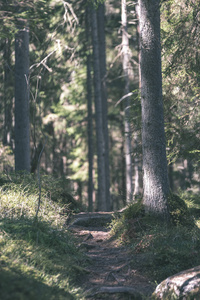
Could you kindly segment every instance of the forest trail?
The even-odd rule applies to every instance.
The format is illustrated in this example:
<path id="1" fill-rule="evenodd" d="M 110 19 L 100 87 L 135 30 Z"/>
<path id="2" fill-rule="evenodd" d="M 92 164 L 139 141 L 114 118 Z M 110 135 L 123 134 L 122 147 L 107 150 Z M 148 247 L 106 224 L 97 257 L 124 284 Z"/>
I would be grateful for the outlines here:
<path id="1" fill-rule="evenodd" d="M 133 263 L 134 258 L 133 255 L 127 247 L 120 245 L 116 240 L 111 237 L 107 224 L 109 220 L 111 220 L 112 215 L 109 213 L 82 213 L 75 216 L 75 221 L 68 227 L 78 239 L 78 246 L 85 252 L 89 259 L 89 264 L 87 267 L 87 273 L 82 277 L 84 277 L 81 283 L 81 286 L 85 292 L 85 299 L 119 299 L 121 300 L 126 299 L 150 299 L 149 294 L 150 296 L 155 287 L 138 270 L 133 268 Z"/>

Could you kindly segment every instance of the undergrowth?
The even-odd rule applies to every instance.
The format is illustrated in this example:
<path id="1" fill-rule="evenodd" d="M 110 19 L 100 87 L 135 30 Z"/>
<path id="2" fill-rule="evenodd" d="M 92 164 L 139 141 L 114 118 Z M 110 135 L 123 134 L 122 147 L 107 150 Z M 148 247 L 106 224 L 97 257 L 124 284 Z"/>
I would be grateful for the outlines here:
<path id="1" fill-rule="evenodd" d="M 200 200 L 198 196 L 183 194 L 181 196 L 173 195 L 170 201 L 173 201 L 170 206 L 170 211 L 171 221 L 170 225 L 165 225 L 154 217 L 148 216 L 144 214 L 144 208 L 141 200 L 136 203 L 132 204 L 123 212 L 122 216 L 118 216 L 116 215 L 110 226 L 112 234 L 118 237 L 119 242 L 128 244 L 133 252 L 133 266 L 138 268 L 151 278 L 152 281 L 160 282 L 167 277 L 186 269 L 191 268 L 200 264 L 200 230 L 198 226 L 199 222 L 199 215 L 200 214 L 195 214 L 196 209 L 199 213 L 200 205 Z"/>
<path id="2" fill-rule="evenodd" d="M 35 219 L 38 197 L 37 181 L 30 175 L 21 175 L 7 178 L 1 175 L 0 182 L 0 256 L 0 264 L 1 268 L 0 277 L 0 289 L 1 299 L 66 299 L 83 299 L 81 290 L 78 286 L 78 282 L 85 272 L 85 268 L 86 260 L 82 253 L 77 250 L 75 240 L 67 231 L 65 225 L 67 214 L 74 210 L 78 210 L 78 206 L 68 192 L 59 181 L 50 177 L 48 182 L 48 176 L 43 179 L 41 203 L 37 223 Z"/>

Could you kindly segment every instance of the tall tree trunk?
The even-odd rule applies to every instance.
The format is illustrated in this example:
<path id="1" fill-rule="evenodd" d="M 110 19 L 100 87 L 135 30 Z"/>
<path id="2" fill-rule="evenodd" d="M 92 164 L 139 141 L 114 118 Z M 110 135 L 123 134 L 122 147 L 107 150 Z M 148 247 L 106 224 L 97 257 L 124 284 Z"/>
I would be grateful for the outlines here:
<path id="1" fill-rule="evenodd" d="M 129 203 L 132 201 L 133 194 L 132 173 L 132 156 L 131 137 L 130 114 L 130 98 L 128 95 L 130 91 L 130 80 L 129 76 L 130 64 L 130 58 L 129 41 L 127 27 L 127 9 L 126 0 L 122 0 L 121 3 L 121 10 L 122 32 L 122 51 L 123 67 L 123 71 L 125 83 L 125 86 L 124 93 L 126 97 L 124 100 L 124 127 L 125 133 L 124 135 L 125 139 L 124 144 L 125 142 L 125 153 L 126 173 L 126 202 Z"/>
<path id="2" fill-rule="evenodd" d="M 92 104 L 92 96 L 91 85 L 92 87 L 91 78 L 91 58 L 89 54 L 87 57 L 87 96 L 88 116 L 88 160 L 89 164 L 88 175 L 88 209 L 89 211 L 93 211 L 93 123 Z"/>
<path id="3" fill-rule="evenodd" d="M 15 171 L 25 171 L 30 172 L 30 156 L 29 117 L 29 30 L 25 21 L 20 21 L 18 32 L 16 33 L 15 40 Z"/>
<path id="4" fill-rule="evenodd" d="M 140 184 L 140 175 L 141 159 L 139 158 L 140 154 L 139 152 L 138 154 L 138 146 L 140 142 L 140 135 L 139 135 L 137 130 L 135 130 L 134 135 L 134 163 L 134 194 L 135 196 L 140 194 L 141 187 Z M 135 6 L 135 13 L 137 17 L 136 34 L 136 40 L 137 46 L 136 46 L 138 54 L 138 63 L 140 60 L 140 52 L 139 29 L 139 10 L 138 3 L 136 3 Z M 139 78 L 138 87 L 139 91 L 141 87 L 140 75 L 139 73 Z M 136 112 L 135 116 L 139 112 Z M 139 72 L 140 73 L 140 69 Z"/>
<path id="5" fill-rule="evenodd" d="M 168 178 L 165 140 L 163 111 L 162 92 L 161 58 L 160 33 L 160 0 L 151 1 L 147 0 L 139 0 L 140 14 L 140 37 L 141 57 L 140 61 L 141 81 L 141 92 L 142 114 L 142 138 L 143 160 L 143 167 L 144 175 L 143 180 L 144 190 L 144 194 L 143 198 L 146 211 L 168 219 L 168 215 L 167 198 L 170 192 Z"/>
<path id="6" fill-rule="evenodd" d="M 110 180 L 109 159 L 109 143 L 108 122 L 108 118 L 107 97 L 107 90 L 106 79 L 107 75 L 106 64 L 106 53 L 105 32 L 105 7 L 104 3 L 100 3 L 97 10 L 98 29 L 99 47 L 99 56 L 100 66 L 101 86 L 102 108 L 102 115 L 103 129 L 105 145 L 105 174 L 106 190 L 106 194 L 107 208 L 109 211 L 110 207 Z"/>
<path id="7" fill-rule="evenodd" d="M 107 211 L 106 191 L 105 176 L 106 175 L 105 168 L 105 146 L 103 126 L 102 108 L 101 85 L 100 65 L 99 60 L 99 46 L 98 33 L 97 20 L 96 11 L 93 7 L 91 10 L 91 17 L 92 35 L 93 53 L 94 77 L 95 99 L 95 113 L 96 125 L 97 147 L 97 151 L 98 173 L 98 210 L 103 211 Z"/>
<path id="8" fill-rule="evenodd" d="M 88 123 L 88 152 L 88 161 L 89 165 L 88 172 L 88 209 L 91 213 L 93 210 L 93 122 L 92 101 L 92 93 L 91 86 L 92 88 L 91 67 L 91 57 L 90 52 L 87 56 L 87 107 L 88 115 L 87 113 Z M 90 15 L 91 11 L 90 10 L 90 6 L 86 6 L 86 29 L 87 49 L 89 52 L 90 40 L 89 38 L 90 34 L 90 27 L 91 29 L 90 22 Z"/>

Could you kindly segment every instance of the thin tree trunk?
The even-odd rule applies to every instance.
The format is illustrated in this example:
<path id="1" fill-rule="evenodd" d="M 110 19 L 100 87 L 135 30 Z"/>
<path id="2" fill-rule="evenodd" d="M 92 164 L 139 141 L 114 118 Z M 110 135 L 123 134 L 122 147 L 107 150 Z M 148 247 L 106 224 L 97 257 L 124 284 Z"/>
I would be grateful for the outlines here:
<path id="1" fill-rule="evenodd" d="M 103 127 L 105 146 L 105 175 L 106 189 L 106 193 L 107 209 L 110 210 L 110 180 L 109 159 L 109 143 L 108 122 L 108 118 L 107 97 L 107 93 L 106 78 L 107 74 L 106 65 L 106 54 L 105 33 L 105 5 L 100 3 L 97 10 L 98 29 L 99 47 L 99 56 L 100 66 L 101 86 L 102 108 L 102 117 Z"/>
<path id="2" fill-rule="evenodd" d="M 5 38 L 4 47 L 4 51 L 3 55 L 4 61 L 4 124 L 3 143 L 5 145 L 10 145 L 11 147 L 11 141 L 12 121 L 12 100 L 13 98 L 11 92 L 10 94 L 11 86 L 11 74 L 10 70 L 11 64 L 11 44 L 9 38 Z"/>
<path id="3" fill-rule="evenodd" d="M 140 35 L 141 57 L 140 61 L 141 81 L 141 92 L 142 114 L 142 134 L 143 164 L 144 178 L 143 176 L 144 194 L 143 198 L 146 212 L 155 214 L 164 217 L 168 220 L 168 215 L 167 198 L 170 192 L 168 178 L 166 152 L 164 126 L 163 106 L 162 97 L 162 86 L 161 63 L 160 29 L 160 1 L 139 0 L 140 12 Z"/>
<path id="4" fill-rule="evenodd" d="M 92 88 L 91 67 L 91 57 L 90 52 L 87 56 L 87 104 L 88 116 L 87 114 L 88 122 L 88 161 L 89 165 L 88 172 L 88 209 L 91 213 L 93 210 L 93 122 L 92 101 L 92 93 L 91 86 Z M 88 5 L 86 8 L 86 36 L 88 49 L 90 45 L 90 42 L 89 37 L 90 35 L 90 27 L 91 29 L 90 22 L 90 8 Z"/>
<path id="5" fill-rule="evenodd" d="M 137 131 L 137 129 L 134 134 L 134 194 L 135 196 L 140 194 L 141 187 L 140 186 L 140 171 L 141 163 L 139 158 L 138 147 L 140 137 Z M 138 63 L 140 60 L 140 52 L 139 29 L 139 9 L 138 4 L 139 3 L 135 4 L 135 11 L 137 18 L 136 38 L 137 47 L 138 57 Z M 139 91 L 141 87 L 140 74 L 140 68 L 139 70 L 139 80 L 138 85 Z"/>
<path id="6" fill-rule="evenodd" d="M 134 160 L 134 194 L 135 196 L 140 194 L 140 190 L 139 177 L 139 160 L 138 155 L 139 155 L 137 150 L 138 146 L 138 134 L 139 133 L 135 132 L 134 137 L 134 153 L 136 153 Z"/>
<path id="7" fill-rule="evenodd" d="M 92 35 L 93 53 L 94 75 L 95 100 L 95 113 L 96 125 L 97 147 L 97 151 L 98 173 L 98 199 L 97 197 L 98 205 L 98 210 L 103 211 L 107 211 L 106 191 L 105 176 L 106 172 L 105 171 L 105 145 L 103 127 L 102 107 L 101 86 L 100 66 L 99 59 L 99 46 L 98 33 L 97 20 L 96 11 L 93 7 L 91 10 L 91 17 Z"/>
<path id="8" fill-rule="evenodd" d="M 132 156 L 131 137 L 130 114 L 130 97 L 126 95 L 128 95 L 130 91 L 130 80 L 129 76 L 130 62 L 130 58 L 129 41 L 127 27 L 127 11 L 126 0 L 122 0 L 121 5 L 121 9 L 122 31 L 122 53 L 123 65 L 123 69 L 125 84 L 124 94 L 125 94 L 126 97 L 124 101 L 124 118 L 125 142 L 124 140 L 125 146 L 125 151 L 126 173 L 126 202 L 129 203 L 132 201 L 133 194 L 132 173 L 132 159 L 131 154 Z"/>
<path id="9" fill-rule="evenodd" d="M 15 171 L 25 171 L 30 172 L 30 156 L 29 117 L 29 30 L 25 22 L 22 21 L 16 34 L 15 41 Z"/>

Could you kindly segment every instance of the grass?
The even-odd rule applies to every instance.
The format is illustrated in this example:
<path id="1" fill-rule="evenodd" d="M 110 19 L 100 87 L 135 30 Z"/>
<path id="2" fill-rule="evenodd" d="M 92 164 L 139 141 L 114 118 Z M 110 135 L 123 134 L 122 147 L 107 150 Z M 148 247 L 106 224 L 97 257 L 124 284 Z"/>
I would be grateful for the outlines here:
<path id="1" fill-rule="evenodd" d="M 200 205 L 200 200 L 198 195 L 184 193 L 186 194 L 179 195 L 182 197 L 175 196 L 173 199 L 173 204 L 170 209 L 172 220 L 171 225 L 165 226 L 153 218 L 145 215 L 141 202 L 130 205 L 124 212 L 123 217 L 116 217 L 111 225 L 112 234 L 118 236 L 119 243 L 127 243 L 132 250 L 133 256 L 132 267 L 140 270 L 148 276 L 154 282 L 160 282 L 168 277 L 183 270 L 191 268 L 200 264 L 200 230 L 199 226 L 200 222 L 200 217 L 199 213 Z"/>
<path id="2" fill-rule="evenodd" d="M 77 211 L 78 207 L 75 201 L 70 202 L 70 194 L 62 187 L 62 183 L 58 181 L 52 185 L 53 178 L 49 179 L 49 186 L 47 176 L 45 179 L 46 183 L 43 187 L 40 210 L 38 220 L 35 220 L 38 199 L 37 182 L 30 176 L 14 176 L 8 180 L 3 175 L 0 179 L 1 186 L 0 191 L 0 266 L 1 270 L 0 275 L 0 289 L 1 299 L 65 299 L 82 299 L 82 292 L 79 286 L 79 282 L 85 273 L 86 259 L 82 253 L 77 250 L 75 239 L 66 231 L 65 223 L 67 215 L 66 212 L 70 212 Z M 56 195 L 64 195 L 58 199 Z"/>

